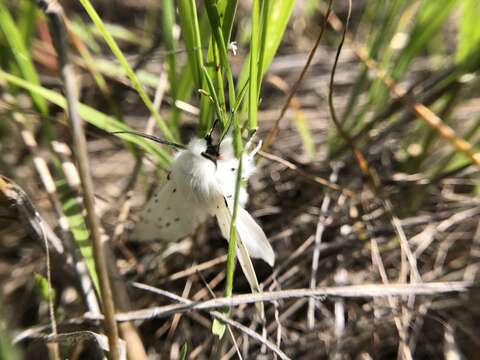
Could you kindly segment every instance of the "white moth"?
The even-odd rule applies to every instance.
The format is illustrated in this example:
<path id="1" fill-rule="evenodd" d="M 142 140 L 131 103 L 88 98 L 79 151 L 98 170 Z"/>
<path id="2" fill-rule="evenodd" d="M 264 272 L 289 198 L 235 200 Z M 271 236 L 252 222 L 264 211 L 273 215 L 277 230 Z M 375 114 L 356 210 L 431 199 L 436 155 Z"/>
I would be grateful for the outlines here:
<path id="1" fill-rule="evenodd" d="M 239 162 L 234 155 L 231 137 L 226 137 L 219 146 L 212 145 L 211 139 L 208 135 L 205 139 L 194 139 L 184 148 L 176 154 L 170 171 L 164 184 L 158 187 L 154 194 L 140 214 L 140 220 L 133 231 L 133 239 L 141 241 L 155 240 L 164 241 L 175 241 L 193 233 L 197 227 L 210 216 L 215 216 L 224 238 L 228 240 L 229 236 L 234 200 L 235 186 Z M 250 257 L 262 259 L 273 267 L 275 254 L 262 229 L 242 206 L 238 206 L 236 222 L 236 233 L 237 255 L 243 271 L 253 291 L 260 291 L 257 279 L 251 262 Z M 257 150 L 248 154 L 244 153 L 242 161 L 242 179 L 247 180 L 254 170 L 253 157 Z M 239 194 L 240 204 L 244 205 L 248 197 L 246 190 L 242 187 Z"/>

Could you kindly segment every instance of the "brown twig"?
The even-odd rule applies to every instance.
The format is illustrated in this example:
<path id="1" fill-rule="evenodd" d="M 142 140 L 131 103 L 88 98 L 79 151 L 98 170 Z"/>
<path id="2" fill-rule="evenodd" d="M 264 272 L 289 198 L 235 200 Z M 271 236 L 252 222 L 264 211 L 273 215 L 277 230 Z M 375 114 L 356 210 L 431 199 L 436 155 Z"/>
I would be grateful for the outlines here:
<path id="1" fill-rule="evenodd" d="M 355 41 L 353 35 L 347 31 L 349 29 L 343 29 L 343 25 L 336 15 L 333 11 L 329 11 L 330 15 L 327 19 L 334 30 L 338 32 L 345 30 L 345 37 L 351 45 L 354 53 L 373 73 L 376 77 L 383 81 L 393 95 L 398 99 L 402 101 L 414 111 L 416 115 L 426 123 L 430 127 L 436 131 L 439 135 L 445 139 L 455 148 L 469 157 L 475 165 L 480 166 L 480 153 L 476 152 L 474 148 L 469 142 L 457 135 L 455 131 L 443 122 L 441 118 L 437 115 L 425 105 L 416 101 L 409 96 L 407 92 L 402 89 L 398 86 L 393 78 L 379 68 L 377 62 L 369 56 L 367 51 Z"/>
<path id="2" fill-rule="evenodd" d="M 258 154 L 263 157 L 269 160 L 277 162 L 298 173 L 309 180 L 326 187 L 341 193 L 350 198 L 355 197 L 355 194 L 350 190 L 339 186 L 333 183 L 318 176 L 310 174 L 304 171 L 294 164 L 280 157 L 264 151 L 259 151 Z"/>
<path id="3" fill-rule="evenodd" d="M 280 123 L 286 112 L 306 73 L 311 63 L 322 38 L 326 28 L 331 10 L 333 0 L 329 0 L 328 6 L 324 18 L 324 23 L 320 30 L 319 34 L 310 52 L 306 62 L 298 78 L 291 89 L 288 95 L 285 103 L 281 110 L 279 115 L 274 125 L 267 136 L 262 146 L 262 150 L 267 151 L 269 147 L 273 142 L 278 134 L 279 128 Z"/>
<path id="4" fill-rule="evenodd" d="M 347 132 L 343 128 L 338 120 L 333 102 L 333 97 L 334 79 L 338 62 L 348 30 L 351 16 L 352 2 L 353 1 L 349 0 L 348 12 L 346 22 L 343 28 L 341 40 L 337 48 L 334 63 L 330 75 L 328 100 L 331 117 L 338 132 L 350 148 L 362 173 L 368 180 L 368 184 L 373 192 L 381 199 L 386 212 L 389 215 L 390 221 L 398 236 L 401 249 L 402 249 L 402 256 L 405 255 L 409 263 L 412 276 L 412 281 L 417 281 L 421 279 L 417 266 L 416 259 L 413 254 L 408 243 L 406 236 L 401 226 L 400 221 L 394 213 L 392 204 L 388 198 L 382 195 L 380 187 L 380 182 L 376 173 L 369 167 L 368 163 L 363 154 L 357 147 Z M 402 259 L 402 269 L 401 273 L 405 279 L 406 275 L 403 258 Z"/>
<path id="5" fill-rule="evenodd" d="M 99 278 L 102 306 L 105 317 L 104 323 L 110 346 L 109 357 L 114 360 L 120 359 L 118 330 L 115 320 L 115 311 L 107 264 L 104 253 L 98 218 L 95 213 L 94 194 L 93 185 L 90 173 L 88 160 L 86 140 L 83 127 L 83 122 L 77 111 L 77 102 L 73 70 L 68 61 L 68 46 L 66 40 L 66 33 L 62 15 L 63 11 L 60 4 L 54 0 L 43 0 L 39 2 L 50 22 L 50 28 L 54 45 L 58 56 L 60 76 L 63 82 L 67 103 L 68 118 L 74 145 L 74 152 L 77 163 L 82 184 L 84 204 L 87 212 L 87 221 L 92 239 L 93 251 L 95 265 Z"/>

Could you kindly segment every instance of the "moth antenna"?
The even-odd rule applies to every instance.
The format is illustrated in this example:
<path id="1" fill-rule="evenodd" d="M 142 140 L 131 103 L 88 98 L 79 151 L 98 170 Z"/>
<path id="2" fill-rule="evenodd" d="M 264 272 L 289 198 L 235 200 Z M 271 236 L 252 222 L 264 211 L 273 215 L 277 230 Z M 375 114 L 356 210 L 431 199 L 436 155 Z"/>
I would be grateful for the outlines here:
<path id="1" fill-rule="evenodd" d="M 110 132 L 110 134 L 128 134 L 135 135 L 151 140 L 160 144 L 168 145 L 169 146 L 179 149 L 186 149 L 186 146 L 165 140 L 162 139 L 153 135 L 151 135 L 139 132 L 131 131 L 117 131 L 113 132 Z"/>
<path id="2" fill-rule="evenodd" d="M 216 118 L 208 135 L 211 137 L 212 134 L 214 130 L 217 126 L 219 124 L 219 120 L 220 119 Z"/>

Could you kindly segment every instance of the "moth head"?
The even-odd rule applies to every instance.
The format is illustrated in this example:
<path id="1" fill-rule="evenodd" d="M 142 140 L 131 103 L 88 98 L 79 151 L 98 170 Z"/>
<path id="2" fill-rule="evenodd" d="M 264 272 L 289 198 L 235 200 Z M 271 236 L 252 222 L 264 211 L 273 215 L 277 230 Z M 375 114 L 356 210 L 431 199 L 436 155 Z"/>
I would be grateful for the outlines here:
<path id="1" fill-rule="evenodd" d="M 218 158 L 219 160 L 220 154 L 220 143 L 216 144 L 213 144 L 212 134 L 215 128 L 218 123 L 218 120 L 215 120 L 215 121 L 210 132 L 206 135 L 204 139 L 206 143 L 206 150 L 201 153 L 202 156 L 214 162 L 215 166 L 217 163 Z"/>

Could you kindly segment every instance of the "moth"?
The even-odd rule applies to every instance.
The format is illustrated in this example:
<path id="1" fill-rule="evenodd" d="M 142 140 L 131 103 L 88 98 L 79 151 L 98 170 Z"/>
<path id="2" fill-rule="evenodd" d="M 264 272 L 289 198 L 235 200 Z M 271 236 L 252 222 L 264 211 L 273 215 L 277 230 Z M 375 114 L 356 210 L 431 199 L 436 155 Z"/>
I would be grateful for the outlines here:
<path id="1" fill-rule="evenodd" d="M 228 240 L 232 218 L 235 188 L 239 165 L 239 161 L 235 156 L 231 137 L 227 136 L 218 144 L 213 144 L 211 133 L 202 139 L 194 138 L 186 146 L 170 143 L 152 136 L 145 136 L 155 141 L 173 146 L 179 150 L 175 156 L 170 170 L 164 183 L 160 185 L 140 213 L 139 221 L 135 226 L 132 236 L 133 240 L 144 241 L 154 240 L 163 241 L 176 241 L 193 233 L 198 226 L 212 216 L 216 217 L 223 237 Z M 236 233 L 236 254 L 242 269 L 253 291 L 261 291 L 250 258 L 260 258 L 273 267 L 275 259 L 275 254 L 263 230 L 243 207 L 248 197 L 246 190 L 242 186 L 239 193 L 239 204 L 235 223 Z M 254 156 L 257 150 L 242 154 L 242 180 L 247 180 L 254 171 Z"/>

